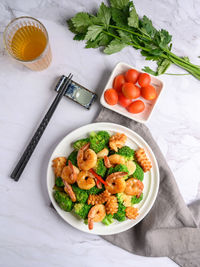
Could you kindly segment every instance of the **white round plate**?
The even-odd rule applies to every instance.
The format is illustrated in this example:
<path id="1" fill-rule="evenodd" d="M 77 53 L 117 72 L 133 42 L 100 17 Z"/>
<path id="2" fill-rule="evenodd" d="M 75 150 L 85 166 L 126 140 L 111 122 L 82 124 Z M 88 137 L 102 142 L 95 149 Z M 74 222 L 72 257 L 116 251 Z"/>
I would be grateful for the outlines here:
<path id="1" fill-rule="evenodd" d="M 117 124 L 109 123 L 105 123 L 93 123 L 79 128 L 75 130 L 63 138 L 61 142 L 57 146 L 51 156 L 48 164 L 47 175 L 47 187 L 50 199 L 54 207 L 60 216 L 68 223 L 79 230 L 93 234 L 104 235 L 109 235 L 119 233 L 124 231 L 134 226 L 142 220 L 147 214 L 150 210 L 153 205 L 157 195 L 159 186 L 159 171 L 157 162 L 155 157 L 151 149 L 145 141 L 137 134 L 133 131 L 127 128 Z M 145 173 L 143 182 L 144 184 L 144 196 L 142 201 L 138 204 L 134 206 L 139 208 L 139 216 L 134 220 L 128 220 L 128 219 L 123 222 L 119 222 L 115 220 L 113 224 L 106 226 L 102 223 L 94 223 L 94 230 L 89 230 L 87 225 L 84 224 L 83 220 L 81 220 L 72 212 L 66 212 L 61 209 L 55 201 L 53 195 L 53 187 L 55 182 L 55 178 L 52 167 L 52 160 L 57 157 L 63 156 L 67 157 L 73 149 L 72 148 L 71 144 L 78 139 L 87 137 L 90 132 L 95 131 L 99 131 L 104 130 L 109 132 L 111 134 L 118 132 L 126 134 L 127 138 L 126 144 L 132 148 L 136 149 L 140 147 L 144 148 L 148 156 L 152 163 L 152 168 L 149 172 Z"/>

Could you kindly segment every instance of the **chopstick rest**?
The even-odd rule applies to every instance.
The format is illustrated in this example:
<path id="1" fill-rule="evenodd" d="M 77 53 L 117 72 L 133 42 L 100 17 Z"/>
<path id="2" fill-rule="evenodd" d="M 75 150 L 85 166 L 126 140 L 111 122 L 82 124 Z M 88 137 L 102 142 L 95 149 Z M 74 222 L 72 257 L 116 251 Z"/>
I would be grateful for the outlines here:
<path id="1" fill-rule="evenodd" d="M 11 174 L 10 177 L 16 181 L 18 181 L 21 175 L 36 147 L 49 122 L 60 101 L 65 93 L 68 87 L 71 82 L 73 76 L 71 73 L 67 76 L 69 77 L 64 76 L 65 78 L 60 79 L 59 82 L 56 87 L 58 88 L 58 93 L 40 124 L 38 128 L 32 138 L 30 142 L 26 148 L 17 164 Z"/>
<path id="2" fill-rule="evenodd" d="M 89 110 L 94 101 L 97 99 L 97 94 L 94 93 L 88 89 L 74 81 L 71 81 L 71 84 L 70 84 L 65 92 L 64 96 L 65 96 Z M 56 87 L 55 86 L 55 91 L 57 91 L 58 93 L 60 86 L 58 85 L 63 83 L 63 82 L 67 77 L 63 75 L 62 75 Z"/>

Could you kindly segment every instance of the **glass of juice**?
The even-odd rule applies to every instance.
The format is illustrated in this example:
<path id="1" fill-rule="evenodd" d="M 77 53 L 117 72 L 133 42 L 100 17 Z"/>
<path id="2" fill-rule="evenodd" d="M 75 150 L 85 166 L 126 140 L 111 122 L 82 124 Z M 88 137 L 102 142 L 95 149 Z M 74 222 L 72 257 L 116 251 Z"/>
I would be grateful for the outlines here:
<path id="1" fill-rule="evenodd" d="M 5 46 L 9 54 L 17 61 L 23 63 L 27 67 L 33 70 L 39 71 L 47 68 L 51 64 L 52 57 L 47 30 L 41 22 L 31 17 L 27 17 L 23 16 L 25 17 L 20 17 L 13 20 L 8 24 L 4 32 L 4 40 Z"/>

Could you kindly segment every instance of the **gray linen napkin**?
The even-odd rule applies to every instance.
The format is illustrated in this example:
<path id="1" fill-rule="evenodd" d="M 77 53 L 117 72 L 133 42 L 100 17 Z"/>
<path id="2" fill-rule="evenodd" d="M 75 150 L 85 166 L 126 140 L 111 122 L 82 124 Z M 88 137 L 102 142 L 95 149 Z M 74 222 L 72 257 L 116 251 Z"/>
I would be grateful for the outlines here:
<path id="1" fill-rule="evenodd" d="M 158 146 L 154 140 L 148 128 L 143 124 L 133 121 L 107 109 L 103 108 L 97 118 L 95 122 L 110 122 L 119 124 L 128 127 L 143 137 L 146 142 L 150 145 L 157 159 L 160 173 L 160 186 L 157 198 L 153 207 L 147 216 L 136 226 L 122 233 L 108 236 L 101 236 L 106 240 L 132 253 L 144 256 L 149 256 L 158 257 L 167 256 L 181 266 L 188 267 L 200 267 L 200 201 L 197 201 L 188 206 L 185 203 L 180 193 L 172 173 Z"/>

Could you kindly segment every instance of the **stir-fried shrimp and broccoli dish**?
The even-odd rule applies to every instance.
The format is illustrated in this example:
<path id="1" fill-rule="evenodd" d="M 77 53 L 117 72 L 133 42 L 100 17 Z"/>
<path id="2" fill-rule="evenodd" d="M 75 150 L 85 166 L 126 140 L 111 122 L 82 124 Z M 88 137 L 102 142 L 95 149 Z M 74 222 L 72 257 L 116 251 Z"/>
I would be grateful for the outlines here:
<path id="1" fill-rule="evenodd" d="M 89 229 L 93 229 L 95 222 L 101 222 L 105 225 L 110 225 L 116 220 L 121 222 L 127 219 L 135 219 L 139 215 L 138 208 L 134 207 L 143 199 L 143 192 L 144 186 L 143 182 L 144 176 L 144 172 L 148 172 L 152 166 L 150 161 L 147 157 L 143 147 L 135 151 L 126 144 L 127 139 L 126 135 L 122 133 L 118 133 L 111 135 L 106 131 L 91 132 L 88 137 L 83 139 L 78 140 L 73 143 L 73 150 L 68 157 L 58 157 L 54 159 L 52 165 L 55 176 L 55 185 L 53 189 L 54 198 L 60 208 L 67 212 L 73 212 L 87 224 Z"/>

